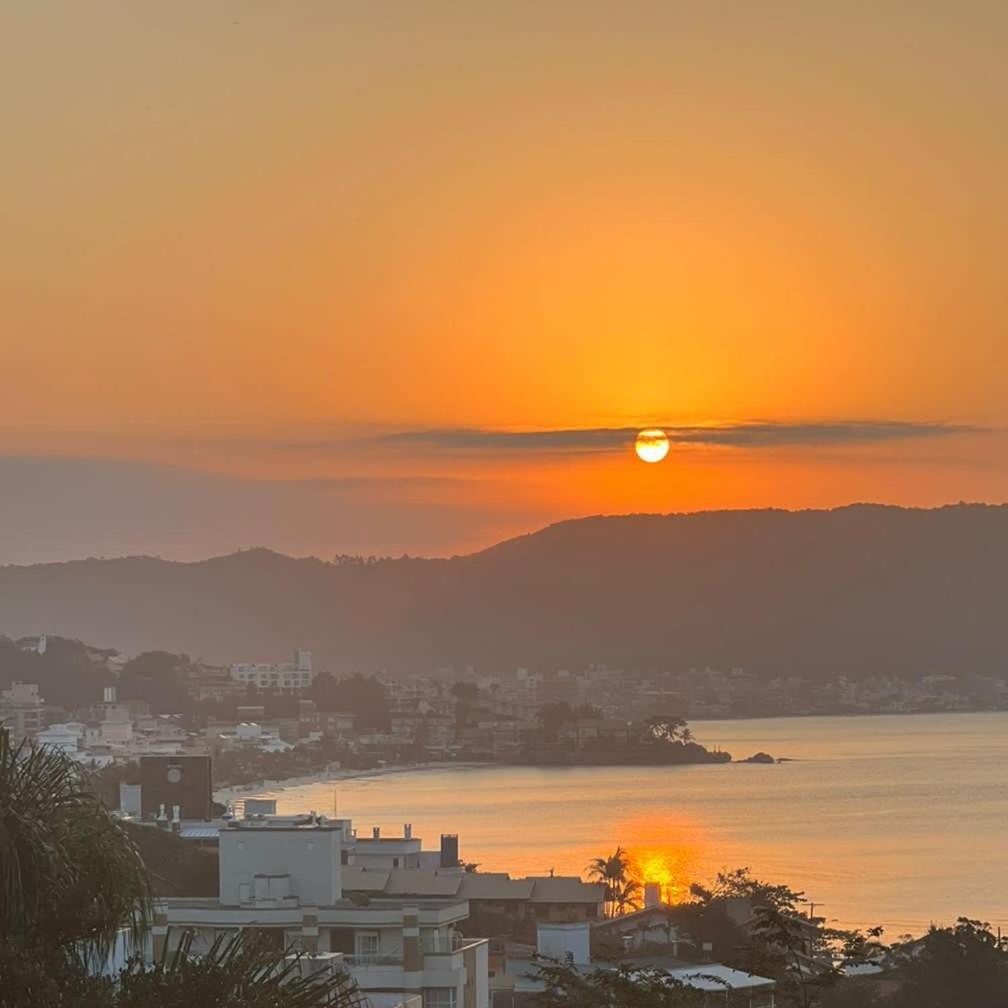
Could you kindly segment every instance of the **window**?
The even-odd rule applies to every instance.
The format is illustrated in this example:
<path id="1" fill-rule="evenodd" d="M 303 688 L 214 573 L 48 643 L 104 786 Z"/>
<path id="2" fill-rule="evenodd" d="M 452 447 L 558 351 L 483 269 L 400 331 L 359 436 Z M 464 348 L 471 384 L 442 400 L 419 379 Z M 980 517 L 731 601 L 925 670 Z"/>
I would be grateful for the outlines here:
<path id="1" fill-rule="evenodd" d="M 355 935 L 355 953 L 357 957 L 376 957 L 379 952 L 379 937 L 378 932 L 370 931 L 358 931 Z"/>
<path id="2" fill-rule="evenodd" d="M 423 991 L 423 1002 L 424 1008 L 455 1008 L 456 1000 L 456 992 L 454 988 L 425 988 Z"/>

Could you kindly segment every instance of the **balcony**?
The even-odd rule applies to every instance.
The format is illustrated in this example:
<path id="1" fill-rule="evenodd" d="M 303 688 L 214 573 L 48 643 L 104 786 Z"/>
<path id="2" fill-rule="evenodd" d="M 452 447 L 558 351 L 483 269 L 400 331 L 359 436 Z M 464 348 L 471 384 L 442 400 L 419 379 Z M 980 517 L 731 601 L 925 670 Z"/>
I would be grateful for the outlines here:
<path id="1" fill-rule="evenodd" d="M 423 941 L 422 950 L 424 955 L 430 955 L 451 954 L 465 951 L 478 945 L 487 943 L 487 939 L 458 937 L 459 938 L 443 938 Z"/>
<path id="2" fill-rule="evenodd" d="M 404 983 L 403 959 L 401 955 L 376 955 L 346 955 L 342 958 L 344 964 L 362 991 L 397 989 L 402 987 Z"/>
<path id="3" fill-rule="evenodd" d="M 349 968 L 369 968 L 377 966 L 387 966 L 391 965 L 402 966 L 403 962 L 402 954 L 372 954 L 368 955 L 345 955 L 343 960 Z"/>

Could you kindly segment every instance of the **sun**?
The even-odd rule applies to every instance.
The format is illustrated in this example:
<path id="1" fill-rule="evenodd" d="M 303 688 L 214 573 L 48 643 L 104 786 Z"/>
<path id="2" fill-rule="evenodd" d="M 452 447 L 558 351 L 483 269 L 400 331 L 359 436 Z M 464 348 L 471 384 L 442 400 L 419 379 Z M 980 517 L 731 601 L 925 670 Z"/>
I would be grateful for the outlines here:
<path id="1" fill-rule="evenodd" d="M 661 429 L 646 429 L 639 432 L 636 438 L 634 447 L 637 455 L 642 461 L 649 463 L 656 463 L 662 461 L 668 454 L 670 445 L 667 435 Z"/>

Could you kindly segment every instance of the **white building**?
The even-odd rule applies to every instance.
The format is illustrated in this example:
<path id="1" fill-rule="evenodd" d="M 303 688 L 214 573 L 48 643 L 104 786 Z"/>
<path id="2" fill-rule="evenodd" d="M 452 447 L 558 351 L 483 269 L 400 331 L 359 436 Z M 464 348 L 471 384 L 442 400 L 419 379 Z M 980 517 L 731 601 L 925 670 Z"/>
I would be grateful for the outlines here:
<path id="1" fill-rule="evenodd" d="M 222 932 L 250 929 L 273 938 L 278 945 L 318 957 L 319 963 L 335 964 L 349 971 L 375 1008 L 390 1008 L 413 996 L 422 995 L 424 1008 L 490 1008 L 487 940 L 461 938 L 454 927 L 469 916 L 468 902 L 455 896 L 462 869 L 404 871 L 411 878 L 398 890 L 411 895 L 390 895 L 388 883 L 394 859 L 412 855 L 419 842 L 403 836 L 385 854 L 384 868 L 379 867 L 380 836 L 364 844 L 366 863 L 357 864 L 357 841 L 350 821 L 310 815 L 299 817 L 265 817 L 233 821 L 219 831 L 220 885 L 218 899 L 165 898 L 156 905 L 153 953 L 158 960 L 175 947 L 185 930 L 195 931 L 194 952 L 204 949 Z"/>
<path id="2" fill-rule="evenodd" d="M 25 738 L 33 738 L 45 725 L 45 702 L 39 695 L 39 689 L 37 684 L 19 682 L 11 682 L 10 688 L 0 692 L 0 724 L 11 732 L 12 742 L 16 744 Z"/>
<path id="3" fill-rule="evenodd" d="M 296 650 L 293 662 L 276 664 L 262 663 L 237 663 L 230 666 L 230 677 L 240 684 L 258 689 L 296 691 L 310 687 L 314 679 L 311 652 L 306 650 Z"/>
<path id="4" fill-rule="evenodd" d="M 85 730 L 85 724 L 78 722 L 66 722 L 53 724 L 37 732 L 35 736 L 36 745 L 45 746 L 59 750 L 69 755 L 75 755 L 81 750 L 81 744 Z"/>

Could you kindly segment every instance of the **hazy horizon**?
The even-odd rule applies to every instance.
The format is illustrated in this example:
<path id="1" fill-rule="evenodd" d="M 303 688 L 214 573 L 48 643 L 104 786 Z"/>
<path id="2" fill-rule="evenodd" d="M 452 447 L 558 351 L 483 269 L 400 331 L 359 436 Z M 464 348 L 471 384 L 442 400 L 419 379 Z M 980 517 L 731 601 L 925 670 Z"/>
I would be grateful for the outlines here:
<path id="1" fill-rule="evenodd" d="M 488 529 L 482 516 L 459 511 L 447 517 L 430 506 L 418 515 L 415 510 L 406 526 L 418 537 L 408 541 L 385 538 L 384 515 L 370 506 L 356 516 L 349 536 L 332 518 L 347 504 L 337 481 L 287 481 L 275 486 L 267 481 L 246 481 L 164 467 L 123 466 L 117 506 L 81 511 L 82 490 L 86 500 L 87 482 L 81 482 L 71 469 L 67 486 L 34 501 L 30 494 L 11 492 L 3 504 L 5 523 L 0 526 L 0 566 L 27 566 L 88 560 L 145 557 L 192 564 L 258 548 L 296 559 L 317 559 L 328 562 L 340 556 L 439 559 L 470 555 L 514 539 L 531 536 L 554 525 L 593 518 L 654 517 L 762 511 L 826 512 L 861 506 L 929 511 L 958 506 L 1003 507 L 1008 501 L 949 500 L 927 505 L 861 500 L 819 506 L 789 507 L 771 504 L 733 507 L 545 515 L 538 521 L 521 515 Z M 299 522 L 289 526 L 276 520 L 277 499 L 300 504 Z M 15 461 L 29 469 L 46 463 L 35 458 Z M 39 535 L 27 542 L 23 531 L 29 521 Z M 50 486 L 57 485 L 62 473 L 44 472 Z M 456 520 L 472 522 L 461 536 Z M 141 478 L 135 474 L 152 469 L 157 476 Z M 12 460 L 0 459 L 0 475 Z M 101 490 L 116 484 L 106 477 Z M 16 472 L 10 486 L 19 486 Z"/>

